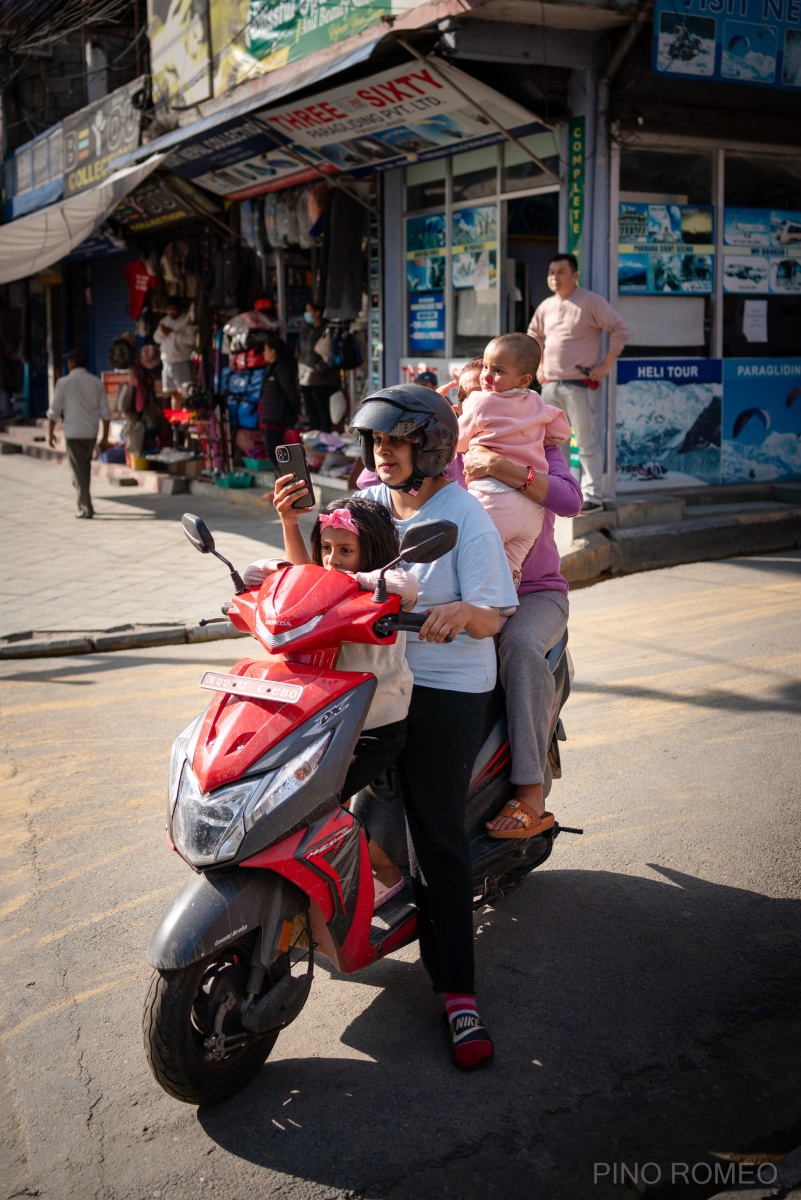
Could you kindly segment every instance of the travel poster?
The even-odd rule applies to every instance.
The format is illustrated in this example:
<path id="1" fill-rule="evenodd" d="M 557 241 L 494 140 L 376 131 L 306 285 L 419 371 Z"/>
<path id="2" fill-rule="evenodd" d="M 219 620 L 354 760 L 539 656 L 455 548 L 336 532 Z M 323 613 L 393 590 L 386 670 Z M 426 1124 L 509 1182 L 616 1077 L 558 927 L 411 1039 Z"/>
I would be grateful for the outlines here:
<path id="1" fill-rule="evenodd" d="M 728 359 L 723 362 L 723 404 L 721 466 L 723 482 L 771 480 L 801 475 L 801 358 L 758 359 Z"/>
<path id="2" fill-rule="evenodd" d="M 727 251 L 723 256 L 723 290 L 727 293 L 743 293 L 784 295 L 801 293 L 801 212 L 797 211 L 731 207 L 724 210 L 723 238 Z"/>
<path id="3" fill-rule="evenodd" d="M 618 484 L 677 485 L 720 482 L 721 404 L 721 360 L 689 359 L 620 359 L 617 364 L 616 415 L 616 459 Z"/>
<path id="4" fill-rule="evenodd" d="M 407 292 L 414 292 L 444 289 L 446 281 L 446 222 L 445 213 L 407 219 L 406 225 L 406 260 Z"/>
<path id="5" fill-rule="evenodd" d="M 798 9 L 793 0 L 738 0 L 737 4 L 710 3 L 703 0 L 656 0 L 653 29 L 652 70 L 656 74 L 787 89 L 801 88 L 801 34 Z"/>
<path id="6" fill-rule="evenodd" d="M 497 285 L 497 251 L 498 241 L 496 204 L 456 210 L 452 215 L 452 286 L 457 289 L 471 288 L 483 290 Z"/>
<path id="7" fill-rule="evenodd" d="M 712 292 L 714 279 L 714 214 L 711 206 L 620 202 L 618 213 L 618 293 L 623 294 L 708 294 Z"/>

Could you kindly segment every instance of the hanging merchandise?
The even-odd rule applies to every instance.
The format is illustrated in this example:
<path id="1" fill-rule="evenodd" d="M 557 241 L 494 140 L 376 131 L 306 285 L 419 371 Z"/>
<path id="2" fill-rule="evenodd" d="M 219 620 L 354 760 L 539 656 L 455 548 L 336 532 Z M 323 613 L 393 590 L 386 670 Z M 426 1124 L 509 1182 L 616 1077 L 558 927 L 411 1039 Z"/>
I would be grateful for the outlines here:
<path id="1" fill-rule="evenodd" d="M 363 364 L 363 358 L 357 337 L 345 328 L 332 328 L 327 331 L 330 336 L 330 347 L 327 359 L 329 366 L 341 370 L 349 371 L 357 368 Z"/>
<path id="2" fill-rule="evenodd" d="M 264 206 L 261 198 L 243 200 L 240 207 L 240 230 L 242 239 L 245 245 L 260 257 L 265 257 L 267 250 L 267 244 L 265 234 L 263 210 Z"/>
<path id="3" fill-rule="evenodd" d="M 160 370 L 162 365 L 160 350 L 159 346 L 154 343 L 150 343 L 141 347 L 139 355 L 140 363 L 145 370 L 152 371 Z"/>
<path id="4" fill-rule="evenodd" d="M 221 393 L 227 401 L 231 424 L 246 429 L 255 429 L 258 425 L 258 408 L 265 376 L 265 369 L 237 370 L 226 368 L 221 373 Z"/>
<path id="5" fill-rule="evenodd" d="M 129 291 L 129 315 L 135 319 L 139 318 L 149 290 L 156 287 L 159 281 L 157 277 L 151 271 L 147 263 L 142 258 L 129 263 L 125 271 L 125 278 Z"/>
<path id="6" fill-rule="evenodd" d="M 291 244 L 290 233 L 290 208 L 289 193 L 283 192 L 277 194 L 275 218 L 276 240 L 274 244 L 278 247 L 285 248 Z"/>
<path id="7" fill-rule="evenodd" d="M 219 310 L 243 310 L 247 305 L 250 275 L 250 264 L 247 252 L 238 243 L 221 249 L 213 256 L 207 284 L 210 306 Z"/>
<path id="8" fill-rule="evenodd" d="M 238 315 L 227 322 L 224 328 L 224 332 L 228 339 L 231 353 L 236 353 L 263 348 L 266 343 L 268 333 L 275 329 L 275 320 L 258 310 L 252 310 Z"/>
<path id="9" fill-rule="evenodd" d="M 133 367 L 136 360 L 136 346 L 134 334 L 125 334 L 112 340 L 108 353 L 109 362 L 116 369 L 125 369 Z"/>
<path id="10" fill-rule="evenodd" d="M 279 247 L 277 224 L 277 215 L 278 193 L 270 193 L 265 196 L 264 200 L 263 219 L 265 234 L 268 246 L 275 248 Z"/>
<path id="11" fill-rule="evenodd" d="M 361 307 L 364 268 L 363 243 L 366 233 L 367 210 L 348 194 L 337 189 L 331 198 L 325 239 L 327 244 L 327 283 L 324 316 L 326 320 L 336 322 L 349 322 L 355 319 Z"/>

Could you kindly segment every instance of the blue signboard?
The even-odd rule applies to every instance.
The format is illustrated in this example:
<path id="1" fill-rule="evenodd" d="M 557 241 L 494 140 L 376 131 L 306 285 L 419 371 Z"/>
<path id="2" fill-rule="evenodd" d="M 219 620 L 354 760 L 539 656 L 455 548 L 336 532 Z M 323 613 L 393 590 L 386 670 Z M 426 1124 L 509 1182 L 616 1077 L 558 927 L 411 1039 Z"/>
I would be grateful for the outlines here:
<path id="1" fill-rule="evenodd" d="M 723 481 L 768 480 L 801 475 L 801 358 L 756 359 L 728 359 L 723 362 L 724 381 L 721 464 Z"/>
<path id="2" fill-rule="evenodd" d="M 435 353 L 443 355 L 445 351 L 445 303 L 443 290 L 431 292 L 415 292 L 408 295 L 408 313 L 409 351 L 410 355 Z"/>
<path id="3" fill-rule="evenodd" d="M 801 89 L 801 6 L 797 0 L 655 0 L 652 65 L 654 73 L 731 83 L 735 82 L 786 89 Z"/>
<path id="4" fill-rule="evenodd" d="M 694 484 L 720 482 L 721 392 L 721 360 L 697 359 L 620 359 L 617 364 L 616 441 L 617 477 L 620 485 L 661 483 L 666 486 L 686 486 Z"/>

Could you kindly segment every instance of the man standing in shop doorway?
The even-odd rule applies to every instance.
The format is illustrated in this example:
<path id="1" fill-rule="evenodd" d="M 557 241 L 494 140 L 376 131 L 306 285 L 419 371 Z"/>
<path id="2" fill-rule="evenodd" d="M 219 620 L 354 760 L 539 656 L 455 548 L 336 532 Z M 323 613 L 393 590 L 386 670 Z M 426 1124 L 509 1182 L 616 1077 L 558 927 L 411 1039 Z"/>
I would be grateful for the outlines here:
<path id="1" fill-rule="evenodd" d="M 539 341 L 544 354 L 536 376 L 542 385 L 542 397 L 545 402 L 562 408 L 567 414 L 576 437 L 582 472 L 583 512 L 594 512 L 603 508 L 602 485 L 603 459 L 599 434 L 597 405 L 598 385 L 606 378 L 628 339 L 629 330 L 618 312 L 601 296 L 578 285 L 578 260 L 571 254 L 558 254 L 549 264 L 547 283 L 553 295 L 538 306 L 528 327 L 528 334 Z M 601 335 L 604 331 L 609 334 L 609 347 L 605 356 L 599 361 Z"/>
<path id="2" fill-rule="evenodd" d="M 162 387 L 165 399 L 170 397 L 175 408 L 182 407 L 182 388 L 183 384 L 192 382 L 191 356 L 197 333 L 196 326 L 191 323 L 188 313 L 184 312 L 184 301 L 179 297 L 170 297 L 167 302 L 166 314 L 161 320 L 153 335 L 154 342 L 160 346 L 162 362 Z"/>
<path id="3" fill-rule="evenodd" d="M 55 447 L 55 422 L 62 419 L 68 459 L 78 497 L 77 518 L 91 519 L 94 513 L 90 495 L 91 464 L 97 440 L 98 424 L 102 420 L 101 451 L 108 447 L 110 412 L 104 386 L 98 377 L 89 373 L 87 351 L 77 348 L 67 354 L 68 373 L 56 382 L 52 404 L 47 412 L 48 424 L 48 445 Z"/>

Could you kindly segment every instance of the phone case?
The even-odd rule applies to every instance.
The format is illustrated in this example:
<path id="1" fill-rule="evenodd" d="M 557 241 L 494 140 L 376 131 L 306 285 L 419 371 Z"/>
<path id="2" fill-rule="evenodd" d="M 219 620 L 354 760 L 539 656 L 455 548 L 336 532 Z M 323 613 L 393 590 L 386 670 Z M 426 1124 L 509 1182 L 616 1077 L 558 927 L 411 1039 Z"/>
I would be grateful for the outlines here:
<path id="1" fill-rule="evenodd" d="M 293 473 L 297 479 L 305 481 L 309 495 L 300 497 L 293 503 L 292 508 L 307 509 L 315 505 L 316 499 L 308 465 L 303 447 L 300 443 L 276 446 L 276 461 L 279 468 L 279 473 Z"/>

